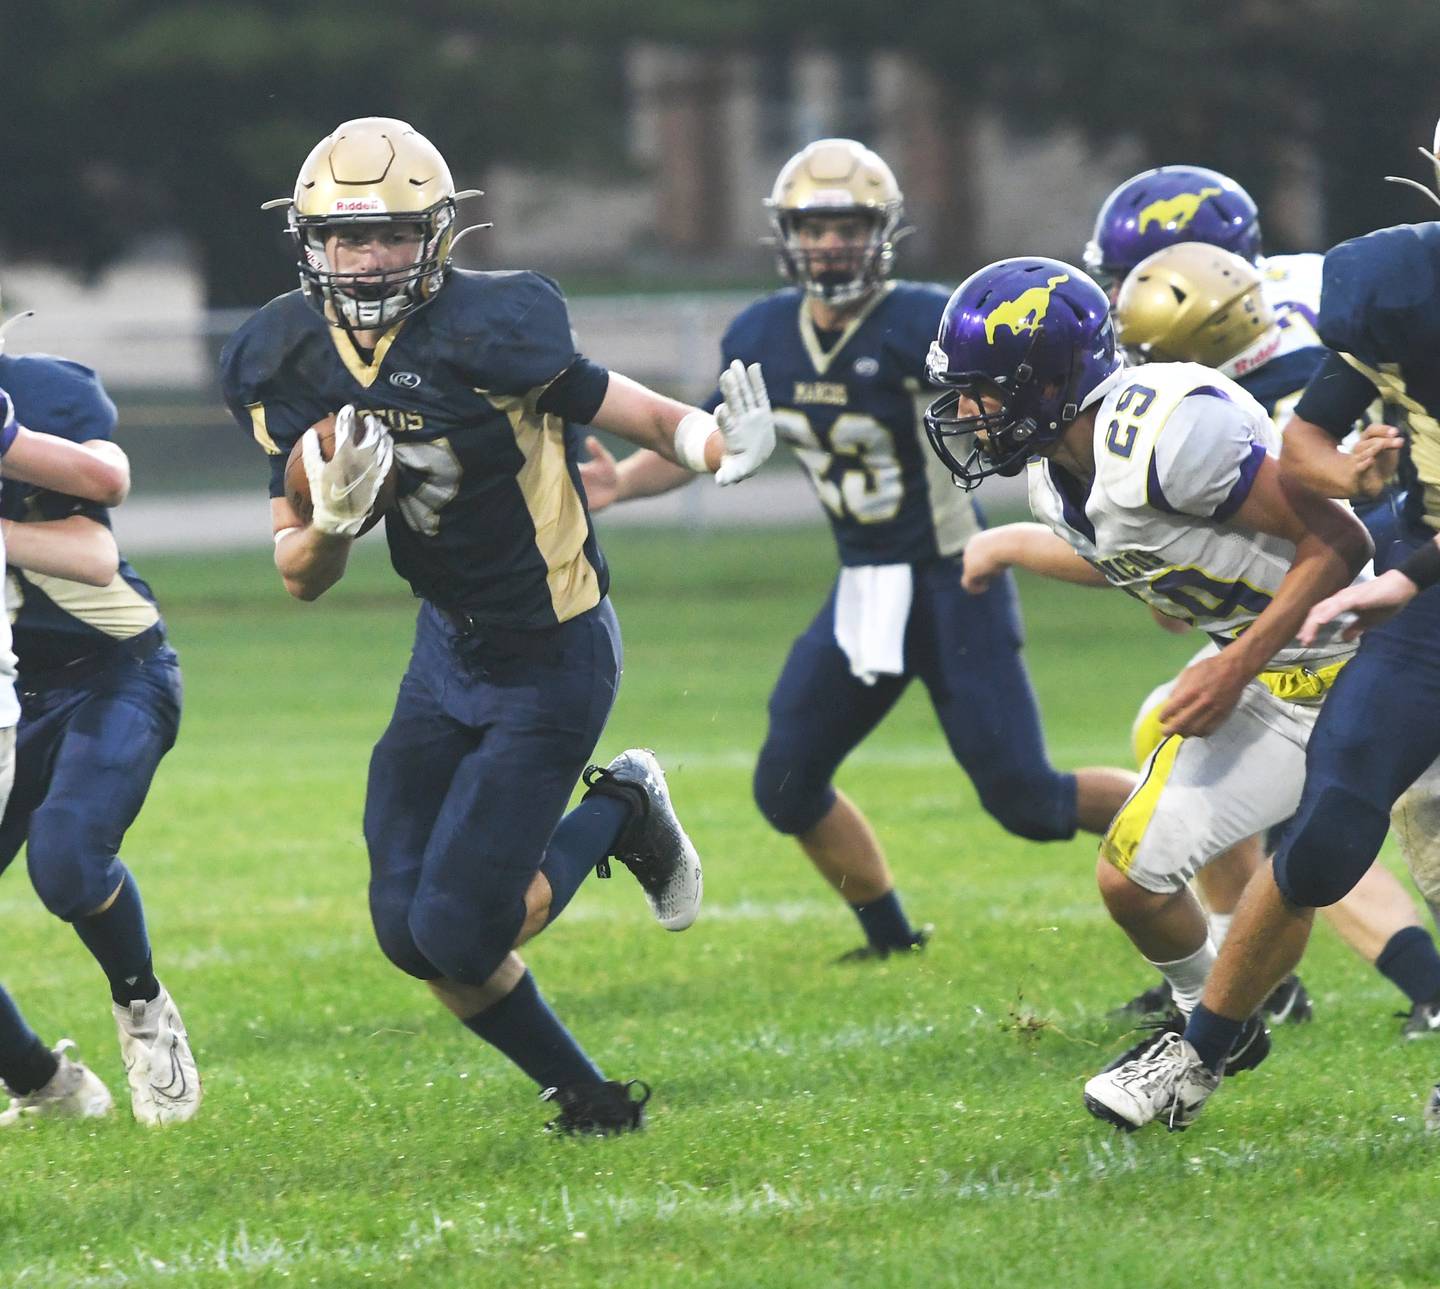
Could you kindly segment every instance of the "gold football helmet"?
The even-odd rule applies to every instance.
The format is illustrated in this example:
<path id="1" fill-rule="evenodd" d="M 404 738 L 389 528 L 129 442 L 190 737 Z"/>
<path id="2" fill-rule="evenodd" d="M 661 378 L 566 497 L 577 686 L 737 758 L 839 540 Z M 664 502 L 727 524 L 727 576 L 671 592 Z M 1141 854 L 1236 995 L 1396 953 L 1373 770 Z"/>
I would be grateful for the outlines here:
<path id="1" fill-rule="evenodd" d="M 1187 242 L 1167 246 L 1142 260 L 1126 276 L 1113 309 L 1118 339 L 1125 348 L 1148 361 L 1191 361 L 1214 367 L 1233 359 L 1263 335 L 1274 323 L 1273 311 L 1263 298 L 1260 273 L 1254 265 L 1233 253 L 1205 243 Z"/>
<path id="2" fill-rule="evenodd" d="M 386 328 L 428 303 L 443 284 L 450 265 L 457 199 L 480 194 L 474 190 L 456 192 L 447 164 L 440 152 L 408 123 L 392 118 L 368 117 L 344 122 L 314 147 L 300 169 L 292 198 L 265 202 L 264 209 L 288 207 L 288 231 L 296 247 L 302 289 L 307 299 L 335 325 L 361 330 Z M 402 224 L 418 226 L 420 239 L 414 262 L 401 269 L 361 274 L 335 272 L 326 250 L 326 242 L 341 226 Z"/>
<path id="3" fill-rule="evenodd" d="M 889 166 L 875 153 L 851 139 L 832 138 L 815 141 L 791 158 L 781 170 L 766 205 L 773 226 L 780 270 L 785 279 L 797 282 L 806 293 L 832 304 L 844 304 L 863 298 L 892 271 L 895 244 L 908 229 L 903 228 L 903 195 Z M 823 250 L 801 247 L 797 231 L 807 216 L 862 215 L 870 230 L 861 250 Z"/>

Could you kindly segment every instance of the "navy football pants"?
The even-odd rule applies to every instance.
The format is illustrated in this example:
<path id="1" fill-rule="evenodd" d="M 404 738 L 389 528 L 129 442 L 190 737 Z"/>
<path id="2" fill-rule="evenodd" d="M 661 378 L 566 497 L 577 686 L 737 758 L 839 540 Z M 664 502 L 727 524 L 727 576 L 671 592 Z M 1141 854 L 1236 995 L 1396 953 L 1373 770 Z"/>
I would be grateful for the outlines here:
<path id="1" fill-rule="evenodd" d="M 480 984 L 494 972 L 509 953 L 524 921 L 524 895 L 544 858 L 547 845 L 604 727 L 617 690 L 622 657 L 618 624 L 609 600 L 551 631 L 470 637 L 457 632 L 428 602 L 420 611 L 410 666 L 401 683 L 392 719 L 372 754 L 365 810 L 365 834 L 371 863 L 370 906 L 377 939 L 390 961 L 414 977 Z"/>
<path id="2" fill-rule="evenodd" d="M 120 881 L 118 853 L 124 836 L 142 806 L 159 763 L 176 741 L 181 711 L 181 678 L 176 654 L 166 646 L 142 663 L 123 657 L 69 685 L 20 690 L 22 717 L 18 728 L 15 783 L 0 828 L 0 872 L 12 862 L 21 845 L 27 843 L 27 866 L 33 885 L 48 910 L 70 922 L 106 902 Z"/>
<path id="3" fill-rule="evenodd" d="M 1045 748 L 1038 710 L 1021 657 L 1023 637 L 1012 579 L 1004 575 L 984 595 L 970 596 L 960 585 L 960 559 L 915 565 L 914 599 L 905 639 L 906 675 L 881 677 L 869 687 L 851 674 L 848 660 L 834 639 L 834 590 L 811 625 L 796 641 L 769 701 L 769 729 L 754 776 L 755 798 L 766 819 L 780 832 L 802 835 L 820 821 L 836 800 L 831 780 L 839 765 L 893 707 L 913 678 L 925 684 L 953 755 L 974 783 L 984 808 L 1012 833 L 1035 840 L 1068 839 L 1076 828 L 1076 779 L 1051 768 Z"/>
<path id="4" fill-rule="evenodd" d="M 1390 825 L 1390 807 L 1440 753 L 1440 585 L 1421 593 L 1393 620 L 1364 634 L 1358 654 L 1344 667 L 1325 702 L 1306 750 L 1306 779 L 1301 801 L 1274 861 L 1276 884 L 1287 899 L 1302 907 L 1324 907 L 1344 897 L 1374 861 Z M 1387 560 L 1392 567 L 1419 544 L 1414 537 Z"/>

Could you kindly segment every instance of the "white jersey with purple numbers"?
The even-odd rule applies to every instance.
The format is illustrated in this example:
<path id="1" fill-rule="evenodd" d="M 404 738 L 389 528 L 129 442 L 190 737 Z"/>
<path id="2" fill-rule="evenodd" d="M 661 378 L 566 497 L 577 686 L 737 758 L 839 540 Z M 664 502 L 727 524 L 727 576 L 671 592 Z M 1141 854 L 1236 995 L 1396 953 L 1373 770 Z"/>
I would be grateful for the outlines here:
<path id="1" fill-rule="evenodd" d="M 1155 363 L 1136 369 L 1099 404 L 1094 439 L 1096 474 L 1090 488 L 1049 461 L 1032 462 L 1028 473 L 1031 510 L 1117 586 L 1169 616 L 1188 621 L 1222 644 L 1233 640 L 1268 606 L 1293 562 L 1294 545 L 1277 537 L 1244 530 L 1227 522 L 1243 505 L 1266 456 L 1278 455 L 1279 435 L 1264 408 L 1238 385 L 1210 368 L 1189 363 Z M 1294 641 L 1271 659 L 1277 667 L 1321 665 L 1353 654 L 1355 646 L 1327 639 L 1307 648 Z"/>

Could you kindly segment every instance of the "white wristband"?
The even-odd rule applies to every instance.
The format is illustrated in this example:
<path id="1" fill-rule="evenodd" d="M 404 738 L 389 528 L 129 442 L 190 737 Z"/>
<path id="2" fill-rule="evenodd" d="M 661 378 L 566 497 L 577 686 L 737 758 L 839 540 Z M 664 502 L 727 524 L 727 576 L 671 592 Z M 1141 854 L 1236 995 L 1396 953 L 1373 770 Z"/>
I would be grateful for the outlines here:
<path id="1" fill-rule="evenodd" d="M 677 458 L 689 469 L 698 473 L 711 473 L 705 458 L 705 448 L 710 436 L 718 428 L 715 418 L 702 410 L 697 409 L 688 413 L 677 426 L 674 435 L 674 446 Z"/>

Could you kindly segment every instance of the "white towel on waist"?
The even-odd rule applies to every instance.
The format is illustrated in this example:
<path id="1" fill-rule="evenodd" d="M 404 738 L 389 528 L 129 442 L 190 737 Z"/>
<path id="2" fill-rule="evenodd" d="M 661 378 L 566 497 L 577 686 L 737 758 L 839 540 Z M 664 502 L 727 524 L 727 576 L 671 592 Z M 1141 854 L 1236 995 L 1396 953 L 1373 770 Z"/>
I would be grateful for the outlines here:
<path id="1" fill-rule="evenodd" d="M 879 675 L 900 675 L 905 671 L 904 642 L 913 595 L 912 566 L 907 564 L 843 567 L 840 573 L 835 604 L 835 639 L 848 658 L 852 673 L 865 684 L 873 685 Z"/>

